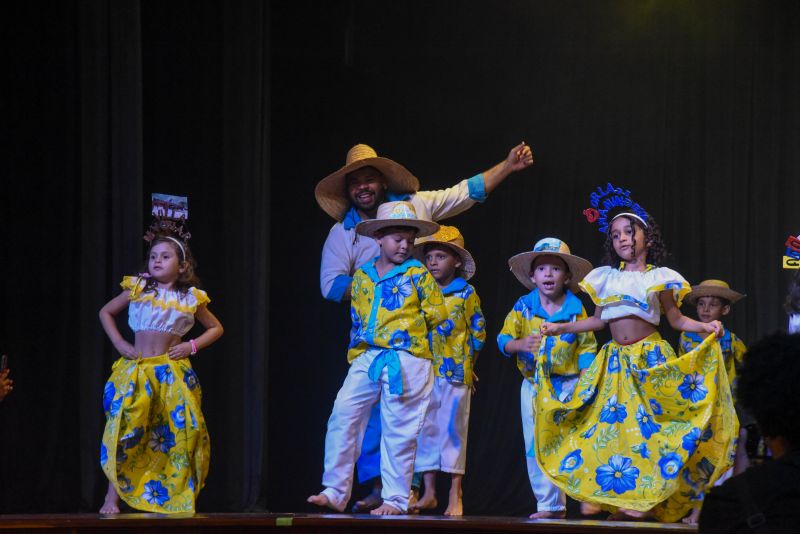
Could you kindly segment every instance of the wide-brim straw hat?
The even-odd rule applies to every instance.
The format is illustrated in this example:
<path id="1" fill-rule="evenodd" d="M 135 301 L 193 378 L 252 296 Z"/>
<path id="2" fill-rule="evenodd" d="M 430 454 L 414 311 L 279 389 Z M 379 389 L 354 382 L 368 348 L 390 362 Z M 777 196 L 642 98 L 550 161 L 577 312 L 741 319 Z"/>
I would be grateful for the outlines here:
<path id="1" fill-rule="evenodd" d="M 570 282 L 566 285 L 575 293 L 580 291 L 578 284 L 593 268 L 591 263 L 586 259 L 573 255 L 566 243 L 556 238 L 544 238 L 536 242 L 532 251 L 517 254 L 508 260 L 509 267 L 518 280 L 527 288 L 531 290 L 536 287 L 530 278 L 531 267 L 536 258 L 540 256 L 555 256 L 560 258 L 566 263 L 570 273 Z"/>
<path id="2" fill-rule="evenodd" d="M 461 233 L 456 227 L 450 226 L 440 226 L 439 230 L 435 233 L 429 236 L 416 239 L 414 255 L 423 262 L 425 245 L 438 244 L 445 245 L 456 252 L 459 256 L 462 264 L 458 270 L 459 274 L 464 280 L 468 280 L 473 277 L 476 271 L 476 264 L 473 257 L 464 247 L 464 239 Z"/>
<path id="3" fill-rule="evenodd" d="M 387 158 L 379 157 L 374 149 L 364 144 L 357 144 L 348 151 L 346 158 L 345 165 L 338 170 L 322 179 L 315 188 L 315 197 L 320 207 L 332 217 L 341 222 L 350 207 L 351 203 L 346 190 L 346 175 L 363 167 L 370 166 L 379 170 L 385 177 L 388 190 L 400 194 L 409 194 L 418 191 L 420 186 L 419 181 L 414 175 L 403 166 Z"/>
<path id="4" fill-rule="evenodd" d="M 417 237 L 430 235 L 438 231 L 439 225 L 435 222 L 424 220 L 418 218 L 414 206 L 409 202 L 405 201 L 384 202 L 378 207 L 376 219 L 363 220 L 356 225 L 356 233 L 374 238 L 375 232 L 384 228 L 391 227 L 411 227 L 417 230 Z"/>
<path id="5" fill-rule="evenodd" d="M 724 299 L 728 301 L 732 304 L 745 297 L 746 295 L 731 289 L 728 283 L 721 280 L 712 279 L 703 281 L 699 285 L 692 286 L 692 290 L 684 299 L 685 302 L 693 306 L 699 298 L 707 296 L 712 296 Z"/>

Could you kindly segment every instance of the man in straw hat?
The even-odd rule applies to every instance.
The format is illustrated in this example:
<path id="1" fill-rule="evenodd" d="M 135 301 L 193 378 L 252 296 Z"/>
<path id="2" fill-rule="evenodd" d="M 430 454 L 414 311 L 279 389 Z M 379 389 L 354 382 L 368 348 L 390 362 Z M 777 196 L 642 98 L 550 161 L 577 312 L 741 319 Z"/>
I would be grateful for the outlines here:
<path id="1" fill-rule="evenodd" d="M 401 201 L 384 203 L 378 209 L 377 218 L 362 221 L 355 227 L 359 234 L 374 239 L 379 247 L 379 256 L 358 269 L 354 274 L 351 313 L 353 323 L 348 358 L 350 368 L 336 399 L 328 425 L 325 443 L 325 467 L 322 481 L 323 491 L 308 498 L 310 503 L 343 511 L 349 500 L 352 488 L 354 463 L 358 456 L 363 434 L 374 405 L 378 405 L 385 430 L 382 434 L 380 468 L 383 504 L 371 512 L 375 515 L 407 514 L 415 459 L 417 437 L 429 403 L 433 381 L 431 365 L 432 356 L 428 341 L 429 333 L 448 318 L 442 293 L 433 277 L 418 260 L 411 257 L 415 237 L 429 235 L 438 230 L 438 224 L 417 218 L 413 204 Z"/>
<path id="2" fill-rule="evenodd" d="M 374 240 L 360 238 L 354 229 L 357 223 L 374 217 L 379 205 L 388 200 L 407 200 L 412 203 L 421 219 L 436 221 L 457 215 L 481 201 L 512 173 L 530 166 L 534 162 L 531 150 L 524 142 L 511 149 L 506 159 L 485 172 L 464 180 L 450 188 L 438 191 L 418 191 L 420 186 L 418 179 L 402 165 L 377 154 L 370 146 L 362 144 L 354 145 L 347 154 L 345 165 L 319 182 L 315 190 L 315 196 L 320 207 L 337 221 L 331 229 L 323 247 L 320 274 L 320 284 L 323 298 L 337 302 L 350 300 L 352 277 L 356 269 L 378 255 L 378 248 Z M 375 479 L 375 485 L 372 494 L 355 504 L 354 510 L 365 510 L 379 506 L 380 482 L 378 477 L 380 420 L 375 415 L 367 428 L 362 455 L 358 463 L 359 482 Z"/>
<path id="3" fill-rule="evenodd" d="M 542 337 L 540 330 L 542 323 L 572 322 L 588 318 L 586 310 L 575 293 L 580 291 L 578 284 L 592 268 L 591 262 L 572 254 L 567 244 L 556 238 L 548 237 L 537 241 L 532 250 L 515 255 L 508 262 L 512 273 L 530 292 L 519 299 L 507 316 L 497 340 L 501 353 L 508 358 L 516 354 L 517 365 L 523 377 L 520 395 L 522 423 L 528 475 L 537 504 L 537 512 L 529 516 L 534 519 L 554 519 L 566 517 L 566 496 L 546 475 L 537 462 L 534 444 L 536 434 L 546 435 L 546 428 L 536 429 L 536 393 L 540 379 L 535 374 L 537 356 L 543 351 L 548 359 L 550 372 L 549 379 L 557 399 L 563 403 L 571 398 L 581 374 L 592 364 L 597 350 L 596 340 L 592 332 L 559 336 L 547 336 L 545 346 L 541 347 Z"/>

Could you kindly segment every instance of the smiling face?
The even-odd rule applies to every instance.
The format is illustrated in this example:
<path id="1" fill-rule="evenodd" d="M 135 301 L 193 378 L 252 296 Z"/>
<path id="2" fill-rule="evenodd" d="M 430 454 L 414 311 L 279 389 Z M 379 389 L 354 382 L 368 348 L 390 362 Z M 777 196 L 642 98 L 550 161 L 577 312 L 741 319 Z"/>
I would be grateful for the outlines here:
<path id="1" fill-rule="evenodd" d="M 559 298 L 564 294 L 565 286 L 570 281 L 570 275 L 566 264 L 560 257 L 548 255 L 544 255 L 536 258 L 533 263 L 530 275 L 530 278 L 537 288 L 540 294 L 545 296 L 551 300 L 555 300 Z"/>
<path id="2" fill-rule="evenodd" d="M 157 242 L 150 250 L 148 261 L 148 270 L 151 276 L 158 282 L 164 284 L 174 283 L 178 278 L 179 274 L 185 271 L 180 258 L 180 253 L 177 249 L 177 245 L 167 242 Z"/>
<path id="3" fill-rule="evenodd" d="M 389 227 L 374 236 L 380 247 L 381 257 L 387 261 L 398 265 L 407 260 L 413 250 L 414 242 L 417 232 L 416 228 L 400 227 Z"/>
<path id="4" fill-rule="evenodd" d="M 626 262 L 636 262 L 640 260 L 642 264 L 646 261 L 647 253 L 649 246 L 646 242 L 646 236 L 644 231 L 640 224 L 633 221 L 624 215 L 614 220 L 609 228 L 609 232 L 614 250 L 621 259 Z"/>
<path id="5" fill-rule="evenodd" d="M 715 320 L 720 320 L 723 316 L 728 314 L 731 306 L 722 299 L 712 296 L 705 296 L 697 299 L 696 306 L 698 318 L 705 323 L 709 323 Z"/>
<path id="6" fill-rule="evenodd" d="M 346 175 L 346 187 L 347 195 L 353 206 L 372 217 L 374 217 L 378 206 L 385 200 L 386 180 L 382 173 L 375 168 L 370 166 L 365 166 Z"/>
<path id="7" fill-rule="evenodd" d="M 425 249 L 425 253 L 424 260 L 426 267 L 440 286 L 445 287 L 454 279 L 457 271 L 462 265 L 460 256 L 452 249 L 444 245 L 428 245 Z"/>

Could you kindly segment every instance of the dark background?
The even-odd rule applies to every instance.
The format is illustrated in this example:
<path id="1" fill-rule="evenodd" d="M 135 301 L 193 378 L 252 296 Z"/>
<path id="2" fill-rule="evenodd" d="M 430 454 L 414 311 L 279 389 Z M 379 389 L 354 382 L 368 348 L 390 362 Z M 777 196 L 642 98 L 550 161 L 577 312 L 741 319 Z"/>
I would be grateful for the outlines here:
<path id="1" fill-rule="evenodd" d="M 117 292 L 120 277 L 140 269 L 150 192 L 189 195 L 193 250 L 214 311 L 225 325 L 225 337 L 192 360 L 204 385 L 204 410 L 212 437 L 212 468 L 198 505 L 199 511 L 306 511 L 305 496 L 320 489 L 325 427 L 335 394 L 346 372 L 347 309 L 321 299 L 318 286 L 319 252 L 332 222 L 316 205 L 312 191 L 318 180 L 340 167 L 350 146 L 364 142 L 418 174 L 425 189 L 447 187 L 498 162 L 522 139 L 534 147 L 535 166 L 508 179 L 485 203 L 454 219 L 479 267 L 474 283 L 483 301 L 490 340 L 476 368 L 481 380 L 474 398 L 464 499 L 467 514 L 525 515 L 535 509 L 527 479 L 519 417 L 519 375 L 512 361 L 503 359 L 492 341 L 522 288 L 507 269 L 507 259 L 546 235 L 565 239 L 574 252 L 598 264 L 603 237 L 581 215 L 592 189 L 609 181 L 627 187 L 660 224 L 673 256 L 668 263 L 692 282 L 719 277 L 749 295 L 724 322 L 748 343 L 786 324 L 782 303 L 788 274 L 780 268 L 784 240 L 800 231 L 800 108 L 800 3 L 789 1 L 531 1 L 465 2 L 307 1 L 88 1 L 8 2 L 3 13 L 2 182 L 3 281 L 0 350 L 8 354 L 16 389 L 0 407 L 0 512 L 9 513 L 96 511 L 106 486 L 97 455 L 103 422 L 100 394 L 114 356 L 95 314 Z"/>

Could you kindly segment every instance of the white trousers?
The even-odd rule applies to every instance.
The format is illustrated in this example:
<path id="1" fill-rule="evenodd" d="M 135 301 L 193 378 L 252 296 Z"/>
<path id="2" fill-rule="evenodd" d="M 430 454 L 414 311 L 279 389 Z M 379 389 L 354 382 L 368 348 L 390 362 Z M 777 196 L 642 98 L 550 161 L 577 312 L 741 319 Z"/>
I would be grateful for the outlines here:
<path id="1" fill-rule="evenodd" d="M 391 505 L 403 513 L 407 512 L 417 447 L 417 438 L 423 423 L 431 394 L 433 375 L 430 361 L 416 357 L 404 351 L 398 351 L 402 376 L 403 394 L 392 394 L 389 389 L 388 368 L 383 369 L 377 382 L 370 380 L 367 370 L 381 350 L 370 349 L 353 361 L 343 384 L 337 395 L 329 421 L 325 443 L 325 457 L 322 483 L 325 488 L 323 492 L 333 507 L 340 511 L 344 511 L 352 492 L 354 465 L 360 454 L 362 439 L 373 406 L 380 401 L 382 433 L 381 438 L 381 475 L 383 487 L 381 496 L 385 504 Z"/>
<path id="2" fill-rule="evenodd" d="M 415 471 L 419 472 L 436 471 L 463 475 L 465 471 L 467 438 L 471 397 L 469 385 L 452 383 L 441 377 L 435 377 L 433 389 L 424 425 L 418 439 L 418 450 Z"/>
<path id="3" fill-rule="evenodd" d="M 528 379 L 523 379 L 520 394 L 522 424 L 528 475 L 533 492 L 537 502 L 537 511 L 566 511 L 566 496 L 560 489 L 551 482 L 538 466 L 533 448 L 533 442 L 535 433 L 533 405 L 534 401 L 534 387 Z"/>

